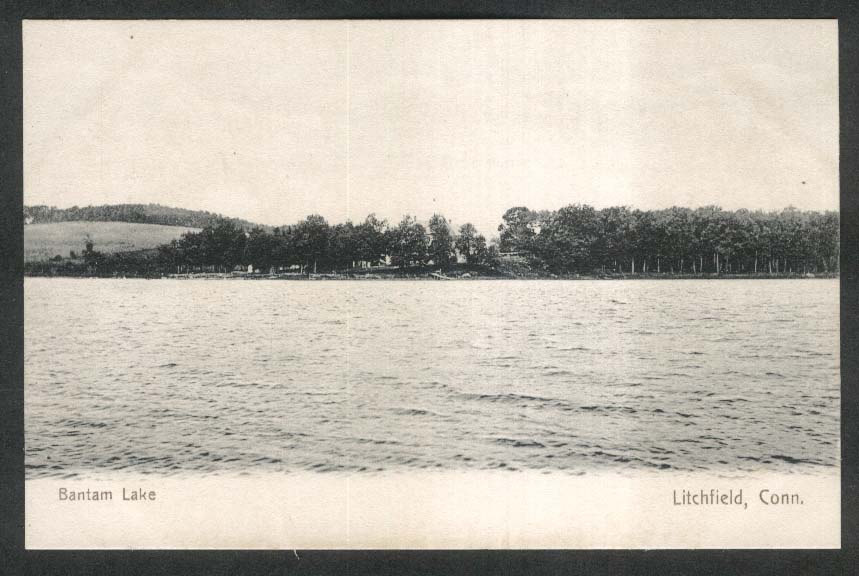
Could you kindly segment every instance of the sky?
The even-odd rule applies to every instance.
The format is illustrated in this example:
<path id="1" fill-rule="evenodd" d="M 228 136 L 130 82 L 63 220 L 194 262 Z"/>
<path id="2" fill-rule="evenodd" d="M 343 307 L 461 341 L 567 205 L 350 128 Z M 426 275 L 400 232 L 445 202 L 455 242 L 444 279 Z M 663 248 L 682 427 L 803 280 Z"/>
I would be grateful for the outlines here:
<path id="1" fill-rule="evenodd" d="M 838 209 L 838 87 L 836 20 L 769 21 L 511 21 L 24 21 L 24 202 L 59 206 L 124 203 L 152 203 L 210 211 L 272 225 L 292 223 L 314 212 L 334 223 L 375 213 L 395 223 L 406 213 L 424 220 L 439 211 L 457 226 L 469 221 L 491 237 L 507 208 L 556 209 L 575 202 L 601 207 L 624 205 L 645 209 L 716 204 L 728 209 Z"/>

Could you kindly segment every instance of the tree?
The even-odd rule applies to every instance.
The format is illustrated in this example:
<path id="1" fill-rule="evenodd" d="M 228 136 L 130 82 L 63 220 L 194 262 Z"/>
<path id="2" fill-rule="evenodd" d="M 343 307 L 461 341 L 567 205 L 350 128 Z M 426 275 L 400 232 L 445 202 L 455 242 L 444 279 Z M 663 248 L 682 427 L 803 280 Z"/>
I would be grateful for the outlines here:
<path id="1" fill-rule="evenodd" d="M 498 228 L 500 235 L 499 249 L 503 252 L 530 252 L 533 248 L 532 243 L 538 231 L 538 214 L 523 206 L 508 209 L 502 217 L 503 222 Z"/>
<path id="2" fill-rule="evenodd" d="M 428 249 L 429 241 L 425 228 L 414 217 L 404 216 L 398 226 L 390 230 L 388 236 L 388 251 L 391 256 L 393 264 L 397 266 L 425 265 L 429 258 Z"/>
<path id="3" fill-rule="evenodd" d="M 226 219 L 221 219 L 213 226 L 204 228 L 204 237 L 209 243 L 207 247 L 208 263 L 224 271 L 230 271 L 237 265 L 242 263 L 244 257 L 246 238 L 244 231 L 231 221 Z"/>
<path id="4" fill-rule="evenodd" d="M 430 239 L 428 251 L 429 257 L 435 265 L 444 268 L 448 268 L 455 257 L 454 246 L 454 238 L 449 224 L 445 217 L 439 214 L 433 214 L 429 222 L 429 231 Z"/>
<path id="5" fill-rule="evenodd" d="M 466 223 L 461 226 L 455 241 L 455 247 L 458 252 L 464 256 L 468 264 L 484 264 L 487 258 L 487 247 L 485 237 L 477 232 L 476 228 L 470 223 Z"/>
<path id="6" fill-rule="evenodd" d="M 83 253 L 84 260 L 87 265 L 96 266 L 101 258 L 102 254 L 94 249 L 94 242 L 88 234 L 85 238 L 85 249 Z"/>
<path id="7" fill-rule="evenodd" d="M 364 222 L 357 226 L 355 231 L 356 251 L 357 259 L 372 264 L 383 260 L 387 252 L 386 237 L 386 232 L 388 228 L 387 221 L 378 219 L 375 214 L 371 214 L 366 217 Z"/>
<path id="8" fill-rule="evenodd" d="M 338 224 L 331 228 L 330 234 L 329 251 L 328 261 L 337 269 L 351 268 L 358 259 L 358 247 L 356 227 L 349 221 L 343 224 Z"/>
<path id="9" fill-rule="evenodd" d="M 315 272 L 320 261 L 325 259 L 328 254 L 330 235 L 330 227 L 324 218 L 319 215 L 311 215 L 295 226 L 293 233 L 295 248 L 305 270 L 312 268 Z"/>
<path id="10" fill-rule="evenodd" d="M 625 207 L 611 207 L 601 211 L 599 215 L 599 227 L 598 236 L 593 245 L 595 255 L 603 269 L 607 268 L 616 272 L 622 271 L 624 261 L 626 257 L 627 237 L 631 219 L 630 211 Z"/>
<path id="11" fill-rule="evenodd" d="M 262 228 L 256 227 L 250 231 L 246 240 L 243 262 L 265 271 L 269 270 L 275 263 L 277 239 L 272 235 L 265 232 Z"/>
<path id="12" fill-rule="evenodd" d="M 551 271 L 563 273 L 590 271 L 594 262 L 593 255 L 600 231 L 600 223 L 596 212 L 592 207 L 584 205 L 569 205 L 555 212 L 541 227 L 537 238 L 538 250 L 537 254 Z"/>

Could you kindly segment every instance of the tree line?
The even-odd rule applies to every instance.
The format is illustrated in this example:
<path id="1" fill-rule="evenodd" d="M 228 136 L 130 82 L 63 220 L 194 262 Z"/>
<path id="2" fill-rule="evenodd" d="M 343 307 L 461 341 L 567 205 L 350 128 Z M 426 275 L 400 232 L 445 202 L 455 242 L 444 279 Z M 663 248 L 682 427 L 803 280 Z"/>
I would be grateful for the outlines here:
<path id="1" fill-rule="evenodd" d="M 458 255 L 469 265 L 492 265 L 497 258 L 497 248 L 488 245 L 484 236 L 469 222 L 455 229 L 443 215 L 434 213 L 426 226 L 412 216 L 405 216 L 395 227 L 371 214 L 361 223 L 346 222 L 331 226 L 321 215 L 311 215 L 296 224 L 274 228 L 271 232 L 257 226 L 247 231 L 228 220 L 222 220 L 197 232 L 189 232 L 169 244 L 159 247 L 159 260 L 174 271 L 230 271 L 239 266 L 251 266 L 262 271 L 292 269 L 302 272 L 335 272 L 387 264 L 402 268 L 432 265 L 443 269 L 457 262 Z"/>
<path id="2" fill-rule="evenodd" d="M 676 207 L 660 210 L 640 210 L 623 207 L 614 207 L 598 210 L 586 205 L 573 204 L 554 211 L 535 211 L 522 206 L 508 209 L 499 228 L 501 253 L 516 253 L 526 259 L 533 268 L 556 274 L 584 273 L 773 274 L 823 273 L 837 272 L 839 268 L 839 216 L 837 212 L 801 211 L 791 207 L 778 211 L 724 210 L 715 205 L 695 209 Z"/>
<path id="3" fill-rule="evenodd" d="M 208 212 L 151 204 L 122 204 L 61 208 L 44 205 L 23 206 L 25 222 L 32 224 L 38 224 L 77 221 L 100 222 L 122 222 L 179 226 L 191 228 L 201 228 L 214 225 L 225 218 L 219 214 Z M 239 226 L 249 229 L 255 225 L 246 220 L 230 218 L 228 220 Z"/>
<path id="4" fill-rule="evenodd" d="M 625 207 L 595 208 L 574 203 L 554 211 L 514 207 L 504 212 L 497 239 L 489 241 L 469 222 L 455 228 L 442 214 L 434 214 L 425 225 L 412 216 L 404 216 L 395 226 L 371 214 L 363 222 L 330 224 L 320 215 L 312 215 L 292 225 L 269 228 L 245 224 L 233 219 L 215 218 L 196 232 L 189 232 L 155 250 L 101 254 L 90 243 L 78 258 L 31 265 L 27 272 L 91 275 L 121 274 L 155 276 L 171 273 L 235 271 L 236 267 L 305 273 L 344 272 L 383 265 L 402 269 L 431 266 L 435 269 L 448 269 L 456 263 L 529 275 L 697 275 L 728 274 L 767 275 L 837 273 L 839 269 L 839 215 L 836 211 L 816 212 L 788 208 L 778 211 L 723 210 L 717 206 L 641 210 Z"/>

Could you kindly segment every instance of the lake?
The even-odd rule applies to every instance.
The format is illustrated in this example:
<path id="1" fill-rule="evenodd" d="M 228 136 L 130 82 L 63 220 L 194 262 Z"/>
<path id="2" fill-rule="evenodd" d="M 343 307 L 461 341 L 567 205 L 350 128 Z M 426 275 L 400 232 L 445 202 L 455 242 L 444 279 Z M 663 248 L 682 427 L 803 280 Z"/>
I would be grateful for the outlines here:
<path id="1" fill-rule="evenodd" d="M 766 470 L 830 473 L 840 465 L 839 280 L 395 281 L 166 280 L 29 278 L 25 280 L 26 469 L 28 477 L 81 477 L 107 471 L 164 474 L 210 474 L 265 471 L 374 472 L 411 470 L 522 470 L 562 473 L 661 471 L 736 473 Z"/>

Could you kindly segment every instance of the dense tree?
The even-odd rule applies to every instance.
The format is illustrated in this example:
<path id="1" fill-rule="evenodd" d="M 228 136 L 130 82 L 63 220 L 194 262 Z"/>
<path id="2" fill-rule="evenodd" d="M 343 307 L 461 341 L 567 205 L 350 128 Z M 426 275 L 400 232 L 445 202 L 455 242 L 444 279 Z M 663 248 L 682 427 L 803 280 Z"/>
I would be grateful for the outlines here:
<path id="1" fill-rule="evenodd" d="M 278 237 L 271 234 L 266 233 L 262 228 L 256 227 L 249 232 L 245 245 L 244 257 L 241 263 L 246 263 L 254 267 L 263 271 L 267 271 L 276 265 L 276 259 L 278 244 Z"/>
<path id="2" fill-rule="evenodd" d="M 589 206 L 571 205 L 552 213 L 542 221 L 536 239 L 536 254 L 548 269 L 554 272 L 591 269 L 594 259 L 594 251 L 600 232 L 599 220 L 597 219 L 595 210 Z"/>
<path id="3" fill-rule="evenodd" d="M 443 268 L 447 268 L 455 258 L 454 236 L 450 226 L 445 217 L 439 214 L 433 214 L 429 221 L 429 239 L 428 255 L 435 265 Z"/>
<path id="4" fill-rule="evenodd" d="M 367 216 L 364 222 L 356 227 L 355 240 L 357 244 L 356 249 L 357 260 L 369 264 L 376 264 L 384 260 L 387 253 L 386 234 L 385 234 L 388 227 L 387 221 L 378 219 L 373 213 Z"/>
<path id="5" fill-rule="evenodd" d="M 324 264 L 329 254 L 329 245 L 331 233 L 330 227 L 324 218 L 319 215 L 311 215 L 291 229 L 294 247 L 302 265 L 303 269 L 316 271 L 321 260 Z"/>
<path id="6" fill-rule="evenodd" d="M 737 274 L 831 272 L 838 270 L 839 242 L 839 217 L 837 212 L 804 212 L 791 207 L 779 212 L 726 211 L 715 205 L 694 209 L 674 207 L 664 210 L 649 211 L 631 210 L 625 207 L 612 207 L 597 211 L 587 206 L 571 205 L 550 213 L 539 213 L 521 207 L 508 210 L 500 227 L 502 250 L 525 255 L 537 267 L 560 273 L 582 273 L 605 272 L 658 274 L 662 273 Z"/>
<path id="7" fill-rule="evenodd" d="M 803 211 L 790 207 L 780 211 L 724 210 L 715 205 L 693 209 L 677 207 L 647 212 L 618 206 L 598 210 L 586 205 L 572 204 L 553 211 L 536 211 L 517 206 L 504 213 L 497 245 L 492 245 L 470 224 L 463 224 L 455 235 L 445 217 L 436 213 L 425 226 L 412 216 L 406 216 L 394 227 L 370 214 L 360 225 L 347 222 L 331 226 L 322 216 L 312 215 L 294 224 L 268 229 L 261 227 L 246 228 L 234 220 L 215 218 L 198 232 L 191 232 L 155 250 L 131 252 L 121 255 L 103 254 L 90 242 L 60 267 L 55 261 L 48 269 L 78 274 L 138 273 L 149 275 L 176 272 L 229 272 L 249 265 L 262 270 L 291 268 L 305 273 L 343 271 L 386 262 L 399 267 L 432 265 L 445 269 L 454 265 L 456 251 L 471 265 L 497 266 L 504 257 L 514 259 L 538 274 L 720 274 L 798 274 L 839 272 L 839 213 Z"/>
<path id="8" fill-rule="evenodd" d="M 396 228 L 390 229 L 388 235 L 388 249 L 392 262 L 396 266 L 420 266 L 425 265 L 429 258 L 428 248 L 429 240 L 425 227 L 412 216 L 404 216 Z"/>
<path id="9" fill-rule="evenodd" d="M 326 259 L 326 263 L 336 270 L 346 269 L 354 267 L 359 257 L 358 252 L 357 231 L 352 222 L 348 221 L 345 223 L 336 225 L 331 228 L 330 237 Z"/>
<path id="10" fill-rule="evenodd" d="M 225 272 L 231 270 L 238 264 L 242 263 L 246 244 L 246 237 L 244 231 L 228 220 L 220 220 L 213 226 L 207 227 L 201 232 L 202 238 L 203 261 L 208 265 Z"/>
<path id="11" fill-rule="evenodd" d="M 502 217 L 503 222 L 498 228 L 500 235 L 500 251 L 505 252 L 512 252 L 517 251 L 532 252 L 534 239 L 539 231 L 541 214 L 530 210 L 526 207 L 515 207 L 507 210 Z"/>
<path id="12" fill-rule="evenodd" d="M 466 260 L 467 264 L 485 264 L 488 256 L 486 240 L 484 236 L 479 233 L 472 223 L 466 223 L 461 226 L 455 241 L 455 248 Z"/>

